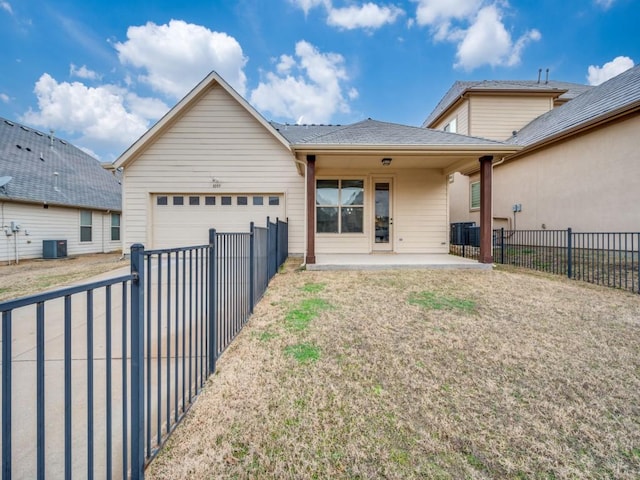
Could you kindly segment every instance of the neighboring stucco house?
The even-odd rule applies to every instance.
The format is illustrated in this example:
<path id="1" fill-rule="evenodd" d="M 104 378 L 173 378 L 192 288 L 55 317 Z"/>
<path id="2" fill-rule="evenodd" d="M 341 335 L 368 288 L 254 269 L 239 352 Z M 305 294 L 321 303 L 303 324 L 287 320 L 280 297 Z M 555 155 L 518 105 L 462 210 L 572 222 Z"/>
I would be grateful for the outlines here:
<path id="1" fill-rule="evenodd" d="M 448 253 L 448 175 L 461 169 L 471 169 L 482 162 L 485 173 L 493 158 L 513 153 L 521 147 L 491 140 L 377 121 L 369 119 L 350 125 L 288 125 L 269 123 L 218 75 L 212 72 L 114 163 L 123 170 L 123 244 L 127 250 L 136 241 L 154 249 L 207 242 L 210 226 L 222 231 L 247 231 L 249 222 L 264 225 L 267 216 L 289 220 L 289 254 L 304 256 L 307 263 L 314 264 L 323 254 L 418 253 Z"/>
<path id="2" fill-rule="evenodd" d="M 640 202 L 640 67 L 635 67 L 596 87 L 585 87 L 548 82 L 552 87 L 557 84 L 559 98 L 568 97 L 567 101 L 534 115 L 534 111 L 521 108 L 527 115 L 512 115 L 513 123 L 492 131 L 492 127 L 505 119 L 505 105 L 498 114 L 487 109 L 487 115 L 477 117 L 470 132 L 523 147 L 519 152 L 507 155 L 493 163 L 493 228 L 520 229 L 564 229 L 571 227 L 576 231 L 640 231 L 640 212 L 636 207 Z M 452 222 L 481 221 L 479 206 L 480 177 L 477 168 L 465 171 L 468 176 L 457 174 L 450 179 L 451 204 L 450 215 Z M 443 107 L 444 99 L 424 124 L 444 129 L 456 108 L 453 104 Z M 514 109 L 524 103 L 520 100 L 512 105 Z M 540 100 L 537 92 L 529 101 Z M 510 96 L 504 94 L 503 103 Z"/>
<path id="3" fill-rule="evenodd" d="M 115 171 L 106 169 L 94 158 L 65 141 L 13 121 L 0 117 L 0 262 L 15 262 L 21 259 L 59 256 L 116 251 L 121 249 L 120 226 L 121 202 L 121 186 Z"/>

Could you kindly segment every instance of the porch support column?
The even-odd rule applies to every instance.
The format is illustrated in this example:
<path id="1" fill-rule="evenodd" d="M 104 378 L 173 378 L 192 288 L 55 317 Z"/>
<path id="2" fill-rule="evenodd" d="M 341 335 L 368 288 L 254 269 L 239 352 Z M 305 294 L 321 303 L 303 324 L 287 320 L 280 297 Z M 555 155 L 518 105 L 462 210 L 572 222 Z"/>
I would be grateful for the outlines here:
<path id="1" fill-rule="evenodd" d="M 493 156 L 484 156 L 479 159 L 480 163 L 480 246 L 479 263 L 493 263 L 492 252 L 492 164 Z"/>
<path id="2" fill-rule="evenodd" d="M 316 225 L 315 215 L 316 211 L 315 206 L 316 202 L 315 173 L 315 169 L 316 155 L 307 155 L 306 177 L 307 203 L 307 210 L 306 214 L 307 220 L 307 235 L 306 264 L 316 264 L 315 249 L 315 223 Z"/>

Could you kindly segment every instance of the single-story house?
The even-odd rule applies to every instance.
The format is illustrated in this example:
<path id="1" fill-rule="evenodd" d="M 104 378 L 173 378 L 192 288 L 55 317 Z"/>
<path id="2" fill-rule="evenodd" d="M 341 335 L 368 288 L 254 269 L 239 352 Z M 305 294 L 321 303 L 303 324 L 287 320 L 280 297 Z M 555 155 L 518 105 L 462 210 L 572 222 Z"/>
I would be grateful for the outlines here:
<path id="1" fill-rule="evenodd" d="M 10 120 L 0 117 L 0 262 L 17 262 L 22 259 L 49 257 L 116 251 L 121 249 L 120 221 L 121 217 L 121 188 L 118 172 L 104 168 L 99 161 L 66 141 Z"/>
<path id="2" fill-rule="evenodd" d="M 267 216 L 289 220 L 289 255 L 303 255 L 307 264 L 315 264 L 324 254 L 425 253 L 449 253 L 448 176 L 454 172 L 479 166 L 484 175 L 491 175 L 491 160 L 519 151 L 521 147 L 483 138 L 383 122 L 369 119 L 349 125 L 287 125 L 268 122 L 216 73 L 212 72 L 147 132 L 116 160 L 115 167 L 123 169 L 123 244 L 126 251 L 135 242 L 154 248 L 206 243 L 210 226 L 222 231 L 247 231 L 249 222 L 264 225 Z M 491 261 L 491 231 L 483 232 L 485 263 Z M 491 217 L 490 180 L 483 193 L 483 212 Z"/>
<path id="3" fill-rule="evenodd" d="M 558 98 L 567 97 L 567 101 L 554 105 L 539 113 L 522 107 L 527 91 L 520 92 L 519 102 L 508 103 L 509 94 L 492 94 L 489 87 L 502 84 L 498 81 L 484 88 L 486 99 L 501 100 L 500 108 L 488 108 L 479 115 L 478 105 L 471 104 L 470 108 L 476 115 L 470 132 L 523 147 L 519 151 L 502 157 L 495 163 L 492 176 L 494 228 L 517 229 L 565 229 L 569 227 L 581 232 L 640 231 L 640 211 L 635 207 L 640 201 L 640 67 L 637 66 L 596 87 L 551 83 L 549 88 L 557 87 Z M 452 177 L 450 214 L 451 222 L 481 222 L 479 196 L 481 181 L 478 169 L 474 168 Z M 424 124 L 444 130 L 455 114 L 456 106 L 443 100 Z M 502 130 L 491 132 L 489 127 L 506 118 L 511 122 L 503 125 Z M 503 114 L 508 109 L 520 108 L 521 116 Z M 537 92 L 528 101 L 532 104 L 542 93 Z M 491 111 L 503 111 L 497 117 Z"/>

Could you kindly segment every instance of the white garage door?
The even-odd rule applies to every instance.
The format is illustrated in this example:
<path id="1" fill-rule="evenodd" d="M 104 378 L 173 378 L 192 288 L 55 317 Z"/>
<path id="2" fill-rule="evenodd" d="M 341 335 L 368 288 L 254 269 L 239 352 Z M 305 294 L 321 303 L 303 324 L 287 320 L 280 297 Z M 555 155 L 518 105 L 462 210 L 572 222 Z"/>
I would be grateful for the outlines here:
<path id="1" fill-rule="evenodd" d="M 208 230 L 213 227 L 220 232 L 248 232 L 251 220 L 258 226 L 266 226 L 267 216 L 274 222 L 276 218 L 285 219 L 284 195 L 278 194 L 196 195 L 190 194 L 158 194 L 153 197 L 152 238 L 153 248 L 168 248 L 204 244 L 208 244 Z"/>

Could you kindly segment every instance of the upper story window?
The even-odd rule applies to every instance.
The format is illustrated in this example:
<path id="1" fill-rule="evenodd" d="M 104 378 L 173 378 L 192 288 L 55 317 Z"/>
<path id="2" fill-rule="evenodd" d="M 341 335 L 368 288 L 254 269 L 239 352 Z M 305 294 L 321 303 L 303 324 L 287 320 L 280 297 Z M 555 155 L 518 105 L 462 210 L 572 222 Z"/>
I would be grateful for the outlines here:
<path id="1" fill-rule="evenodd" d="M 445 132 L 456 133 L 457 133 L 457 118 L 453 118 L 443 129 Z"/>
<path id="2" fill-rule="evenodd" d="M 316 221 L 318 233 L 363 233 L 364 180 L 335 180 L 317 180 L 316 189 Z"/>

